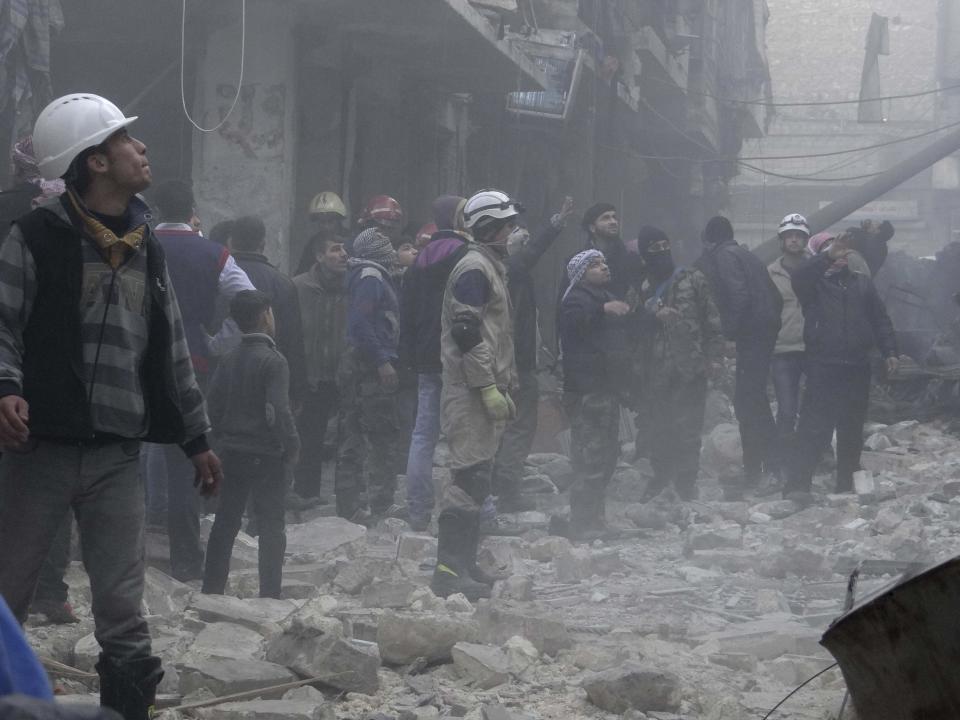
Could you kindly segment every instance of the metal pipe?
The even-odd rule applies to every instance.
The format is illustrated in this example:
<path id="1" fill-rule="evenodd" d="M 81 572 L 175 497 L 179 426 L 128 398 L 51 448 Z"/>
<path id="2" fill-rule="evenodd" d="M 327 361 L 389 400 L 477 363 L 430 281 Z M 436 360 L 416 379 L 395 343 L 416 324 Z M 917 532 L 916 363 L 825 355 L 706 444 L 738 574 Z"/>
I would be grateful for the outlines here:
<path id="1" fill-rule="evenodd" d="M 857 210 L 910 179 L 960 148 L 960 128 L 945 135 L 925 148 L 860 186 L 829 205 L 806 216 L 812 233 L 818 233 L 839 222 Z M 780 253 L 780 245 L 778 237 L 773 237 L 755 248 L 754 252 L 765 262 L 772 262 Z"/>

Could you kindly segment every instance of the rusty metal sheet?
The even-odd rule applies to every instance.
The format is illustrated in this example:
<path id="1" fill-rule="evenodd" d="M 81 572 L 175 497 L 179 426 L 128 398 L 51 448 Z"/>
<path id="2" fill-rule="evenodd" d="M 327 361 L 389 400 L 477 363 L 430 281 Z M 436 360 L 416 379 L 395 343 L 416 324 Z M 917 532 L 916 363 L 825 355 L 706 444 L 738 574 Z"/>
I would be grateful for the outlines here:
<path id="1" fill-rule="evenodd" d="M 960 558 L 955 558 L 910 577 L 865 599 L 835 621 L 820 641 L 837 659 L 860 717 L 878 720 L 955 720 L 960 717 L 960 627 L 957 620 L 960 603 Z"/>

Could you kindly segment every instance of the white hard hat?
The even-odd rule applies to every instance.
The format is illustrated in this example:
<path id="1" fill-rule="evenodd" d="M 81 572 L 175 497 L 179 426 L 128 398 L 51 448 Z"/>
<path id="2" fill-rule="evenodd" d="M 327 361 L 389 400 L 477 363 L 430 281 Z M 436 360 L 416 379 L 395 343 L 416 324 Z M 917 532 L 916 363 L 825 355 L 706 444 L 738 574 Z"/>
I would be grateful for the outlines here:
<path id="1" fill-rule="evenodd" d="M 784 217 L 779 226 L 778 231 L 778 236 L 790 231 L 799 231 L 803 233 L 808 237 L 810 236 L 810 230 L 806 219 L 802 214 L 794 213 Z"/>
<path id="2" fill-rule="evenodd" d="M 507 194 L 499 190 L 487 189 L 478 192 L 468 199 L 464 206 L 463 213 L 465 228 L 475 233 L 478 229 L 482 231 L 484 226 L 495 220 L 505 220 L 518 215 L 525 210 L 520 203 L 511 199 Z"/>
<path id="3" fill-rule="evenodd" d="M 99 145 L 111 135 L 135 121 L 137 117 L 125 117 L 119 108 L 107 99 L 90 93 L 75 93 L 58 98 L 45 107 L 38 117 L 33 130 L 33 143 L 39 169 L 44 179 L 52 180 L 62 176 L 76 157 L 86 149 Z"/>

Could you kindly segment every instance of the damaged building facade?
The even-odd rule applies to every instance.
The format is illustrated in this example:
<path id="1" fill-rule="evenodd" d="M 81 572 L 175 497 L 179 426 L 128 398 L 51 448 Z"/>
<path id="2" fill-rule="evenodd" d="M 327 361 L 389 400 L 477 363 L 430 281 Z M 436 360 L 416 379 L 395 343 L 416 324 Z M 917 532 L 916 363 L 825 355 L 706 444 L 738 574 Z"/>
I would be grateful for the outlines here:
<path id="1" fill-rule="evenodd" d="M 322 190 L 338 191 L 356 216 L 366 198 L 383 192 L 398 197 L 413 222 L 427 222 L 430 200 L 444 192 L 468 193 L 481 186 L 500 187 L 523 200 L 532 226 L 547 218 L 567 193 L 582 207 L 602 198 L 621 207 L 626 238 L 646 223 L 663 225 L 692 255 L 704 220 L 727 204 L 727 186 L 737 167 L 735 163 L 702 161 L 737 155 L 744 138 L 761 136 L 766 122 L 764 108 L 718 104 L 709 95 L 755 98 L 770 94 L 765 52 L 766 2 L 762 0 L 406 0 L 402 3 L 367 0 L 246 0 L 246 45 L 241 48 L 241 3 L 222 1 L 188 4 L 185 25 L 184 102 L 199 127 L 212 128 L 224 119 L 237 93 L 243 54 L 243 79 L 234 111 L 215 132 L 196 132 L 180 108 L 180 9 L 135 1 L 106 12 L 106 2 L 95 0 L 104 13 L 65 7 L 65 29 L 54 43 L 52 80 L 57 93 L 89 87 L 143 117 L 138 129 L 149 146 L 157 180 L 177 175 L 192 178 L 205 225 L 242 213 L 259 213 L 268 226 L 268 254 L 284 268 L 311 233 L 306 209 L 312 195 Z M 137 40 L 122 28 L 150 26 L 155 39 L 136 52 L 145 69 L 132 78 L 129 69 L 107 61 L 108 49 L 96 46 L 103 19 L 135 48 Z M 542 290 L 548 298 L 562 259 L 582 241 L 575 233 L 567 233 L 544 264 Z M 104 70 L 91 87 L 90 62 Z M 78 50 L 89 62 L 75 63 Z"/>

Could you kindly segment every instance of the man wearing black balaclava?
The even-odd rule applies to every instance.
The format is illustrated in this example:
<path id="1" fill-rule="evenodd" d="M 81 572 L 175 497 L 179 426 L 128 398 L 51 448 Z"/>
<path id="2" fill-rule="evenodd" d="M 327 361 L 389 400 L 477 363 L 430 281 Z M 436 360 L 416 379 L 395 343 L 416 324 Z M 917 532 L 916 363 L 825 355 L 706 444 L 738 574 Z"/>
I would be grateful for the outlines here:
<path id="1" fill-rule="evenodd" d="M 674 266 L 668 235 L 658 228 L 647 226 L 639 230 L 638 249 L 648 274 L 642 288 L 644 300 L 643 345 L 641 376 L 643 403 L 641 413 L 648 412 L 647 432 L 650 460 L 655 476 L 645 491 L 643 502 L 651 500 L 671 484 L 682 500 L 695 500 L 708 376 L 722 361 L 723 345 L 719 312 L 705 276 L 698 270 Z"/>

